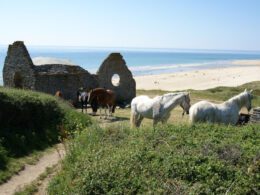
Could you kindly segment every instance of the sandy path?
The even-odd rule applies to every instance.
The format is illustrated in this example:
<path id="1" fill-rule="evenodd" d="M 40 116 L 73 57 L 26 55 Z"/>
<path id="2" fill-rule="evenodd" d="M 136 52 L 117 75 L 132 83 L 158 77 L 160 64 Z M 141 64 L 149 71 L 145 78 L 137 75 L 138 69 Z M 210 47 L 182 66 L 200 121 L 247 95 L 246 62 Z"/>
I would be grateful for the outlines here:
<path id="1" fill-rule="evenodd" d="M 44 155 L 35 165 L 26 165 L 24 170 L 20 172 L 16 175 L 11 178 L 8 182 L 1 185 L 0 186 L 0 194 L 3 195 L 9 195 L 13 194 L 20 189 L 37 179 L 37 178 L 40 174 L 44 173 L 47 167 L 51 167 L 56 164 L 65 156 L 65 152 L 64 148 L 62 144 L 59 144 L 55 146 L 56 150 L 53 151 Z"/>

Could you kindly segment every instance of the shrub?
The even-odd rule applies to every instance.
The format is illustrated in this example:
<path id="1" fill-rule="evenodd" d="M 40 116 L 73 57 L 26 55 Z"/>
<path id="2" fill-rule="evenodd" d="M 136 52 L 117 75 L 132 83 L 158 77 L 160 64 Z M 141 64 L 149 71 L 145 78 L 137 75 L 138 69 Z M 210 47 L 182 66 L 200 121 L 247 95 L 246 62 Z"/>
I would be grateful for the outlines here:
<path id="1" fill-rule="evenodd" d="M 82 130 L 91 123 L 90 118 L 87 116 L 77 112 L 73 109 L 64 101 L 62 101 L 53 96 L 41 93 L 23 90 L 4 88 L 0 88 L 0 132 L 0 138 L 2 141 L 2 149 L 0 146 L 0 159 L 5 164 L 6 162 L 2 156 L 5 156 L 17 158 L 28 154 L 35 150 L 43 149 L 59 141 L 59 136 L 66 136 L 75 130 Z M 67 132 L 67 134 L 63 134 L 63 132 Z M 7 150 L 7 153 L 3 152 Z"/>
<path id="2" fill-rule="evenodd" d="M 159 126 L 155 128 L 130 129 L 124 126 L 111 126 L 105 129 L 97 127 L 93 127 L 76 136 L 75 140 L 71 143 L 69 151 L 63 163 L 61 172 L 51 181 L 48 189 L 50 194 L 144 194 L 148 193 L 161 194 L 165 193 L 176 194 L 212 194 L 225 193 L 228 189 L 231 194 L 238 194 L 257 193 L 259 173 L 257 167 L 256 157 L 260 148 L 259 144 L 255 144 L 259 138 L 259 125 L 252 125 L 240 127 L 223 126 L 202 124 L 193 126 L 181 125 L 175 125 Z M 227 155 L 235 151 L 229 158 Z"/>
<path id="3" fill-rule="evenodd" d="M 7 156 L 7 152 L 3 146 L 1 145 L 1 141 L 0 143 L 0 169 L 4 169 L 6 164 L 8 160 Z"/>

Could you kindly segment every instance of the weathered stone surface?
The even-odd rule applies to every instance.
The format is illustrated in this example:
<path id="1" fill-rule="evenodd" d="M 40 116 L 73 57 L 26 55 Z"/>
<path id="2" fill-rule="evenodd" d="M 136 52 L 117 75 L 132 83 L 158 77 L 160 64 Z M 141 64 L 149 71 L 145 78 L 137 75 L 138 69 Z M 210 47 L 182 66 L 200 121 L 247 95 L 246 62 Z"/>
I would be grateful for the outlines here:
<path id="1" fill-rule="evenodd" d="M 117 98 L 117 102 L 122 105 L 125 105 L 130 103 L 132 99 L 136 96 L 136 84 L 131 72 L 126 65 L 125 61 L 120 53 L 112 53 L 106 58 L 100 67 L 97 73 L 99 84 L 99 86 L 107 89 L 111 89 L 115 91 L 116 93 Z M 120 78 L 119 84 L 118 86 L 114 86 L 111 81 L 112 77 L 114 74 L 118 74 Z"/>
<path id="2" fill-rule="evenodd" d="M 9 46 L 3 70 L 3 74 L 4 86 L 8 87 L 12 87 L 30 89 L 47 93 L 54 95 L 58 90 L 62 92 L 65 99 L 75 100 L 77 90 L 82 87 L 87 89 L 91 89 L 99 87 L 103 87 L 107 89 L 111 89 L 115 91 L 117 96 L 117 102 L 122 105 L 129 104 L 136 94 L 136 88 L 135 81 L 122 56 L 118 53 L 114 53 L 110 54 L 100 67 L 96 75 L 91 74 L 86 70 L 79 66 L 59 64 L 52 64 L 35 66 L 32 61 L 30 56 L 23 42 L 21 41 L 17 41 L 10 45 Z M 120 81 L 119 86 L 115 86 L 112 84 L 111 79 L 114 74 L 118 74 L 120 77 Z"/>
<path id="3" fill-rule="evenodd" d="M 9 87 L 14 87 L 18 88 L 31 89 L 51 94 L 55 94 L 58 90 L 62 92 L 65 99 L 69 99 L 74 100 L 76 97 L 76 93 L 77 89 L 81 87 L 90 89 L 98 87 L 98 81 L 95 75 L 91 75 L 90 73 L 79 66 L 58 64 L 46 65 L 35 66 L 32 61 L 30 56 L 23 42 L 18 41 L 9 46 L 8 51 L 3 70 L 3 74 L 4 86 Z"/>
<path id="4" fill-rule="evenodd" d="M 13 87 L 20 87 L 28 89 L 34 89 L 35 79 L 34 71 L 33 68 L 34 66 L 29 54 L 23 42 L 22 41 L 18 41 L 9 46 L 3 70 L 3 76 L 4 86 Z"/>

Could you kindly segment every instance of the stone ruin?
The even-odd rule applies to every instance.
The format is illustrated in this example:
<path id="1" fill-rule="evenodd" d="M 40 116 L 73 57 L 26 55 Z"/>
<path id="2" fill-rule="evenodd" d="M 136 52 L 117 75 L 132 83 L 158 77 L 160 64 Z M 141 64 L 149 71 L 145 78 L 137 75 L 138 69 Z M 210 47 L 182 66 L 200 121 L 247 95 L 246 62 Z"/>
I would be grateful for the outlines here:
<path id="1" fill-rule="evenodd" d="M 17 41 L 10 45 L 9 46 L 3 69 L 3 76 L 4 86 L 16 88 L 29 89 L 54 95 L 58 90 L 61 91 L 65 99 L 75 101 L 76 99 L 76 93 L 79 88 L 91 89 L 99 87 L 114 90 L 117 96 L 117 104 L 123 106 L 130 103 L 132 99 L 136 96 L 136 84 L 131 72 L 128 68 L 125 61 L 120 53 L 112 53 L 107 57 L 99 68 L 96 74 L 91 74 L 86 70 L 78 66 L 74 65 L 56 64 L 34 65 L 25 45 L 22 41 Z M 113 85 L 112 78 L 114 75 L 118 75 L 120 80 L 118 85 Z"/>

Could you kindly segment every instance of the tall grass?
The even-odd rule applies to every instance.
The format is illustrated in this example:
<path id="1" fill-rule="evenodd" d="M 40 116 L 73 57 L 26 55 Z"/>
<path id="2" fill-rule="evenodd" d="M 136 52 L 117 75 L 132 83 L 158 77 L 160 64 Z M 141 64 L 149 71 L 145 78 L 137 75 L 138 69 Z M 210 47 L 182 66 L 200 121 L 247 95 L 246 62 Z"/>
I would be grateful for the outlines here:
<path id="1" fill-rule="evenodd" d="M 259 193 L 259 178 L 260 146 L 259 142 L 260 138 L 260 129 L 259 125 L 251 125 L 240 127 L 215 125 L 201 124 L 192 126 L 184 125 L 173 125 L 159 126 L 155 128 L 131 129 L 126 126 L 118 125 L 110 126 L 105 129 L 94 127 L 82 132 L 71 144 L 70 149 L 62 166 L 62 170 L 51 182 L 48 190 L 50 194 L 144 194 L 148 193 L 159 194 L 167 193 L 172 194 L 213 194 L 223 194 L 227 192 L 234 194 L 255 194 Z"/>

